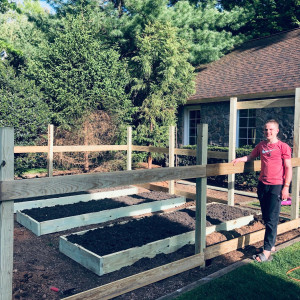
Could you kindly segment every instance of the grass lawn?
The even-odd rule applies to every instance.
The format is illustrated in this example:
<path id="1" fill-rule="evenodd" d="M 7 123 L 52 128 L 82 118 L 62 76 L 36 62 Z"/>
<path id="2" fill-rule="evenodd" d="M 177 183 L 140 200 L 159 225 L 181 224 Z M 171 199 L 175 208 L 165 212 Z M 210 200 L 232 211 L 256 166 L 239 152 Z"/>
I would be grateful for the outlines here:
<path id="1" fill-rule="evenodd" d="M 239 268 L 221 277 L 180 296 L 176 299 L 180 300 L 211 299 L 248 299 L 255 300 L 262 299 L 266 300 L 273 299 L 300 299 L 300 282 L 289 278 L 286 274 L 289 270 L 300 266 L 300 241 L 291 246 L 277 252 L 271 262 L 263 263 L 258 263 L 254 262 Z M 288 274 L 300 281 L 300 268 Z"/>
<path id="2" fill-rule="evenodd" d="M 281 212 L 283 213 L 290 214 L 291 210 L 291 206 L 287 205 L 282 205 L 281 208 Z M 261 208 L 260 207 L 259 201 L 254 201 L 250 203 L 249 202 L 248 206 L 257 208 Z M 300 207 L 299 209 L 299 214 L 300 212 Z"/>
<path id="3" fill-rule="evenodd" d="M 23 175 L 29 174 L 42 173 L 46 173 L 49 171 L 45 168 L 37 168 L 33 169 L 30 169 L 24 172 L 23 171 Z"/>

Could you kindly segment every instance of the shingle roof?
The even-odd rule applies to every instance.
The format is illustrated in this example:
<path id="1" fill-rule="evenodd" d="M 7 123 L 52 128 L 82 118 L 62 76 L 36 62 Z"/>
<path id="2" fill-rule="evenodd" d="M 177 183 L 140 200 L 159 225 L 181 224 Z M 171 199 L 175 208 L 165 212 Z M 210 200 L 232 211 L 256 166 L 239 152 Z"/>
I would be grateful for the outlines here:
<path id="1" fill-rule="evenodd" d="M 199 67 L 200 70 L 196 78 L 196 93 L 189 98 L 189 100 L 207 99 L 252 94 L 276 93 L 278 92 L 292 90 L 300 86 L 300 28 L 294 30 L 280 33 L 267 37 L 249 41 L 217 61 Z"/>

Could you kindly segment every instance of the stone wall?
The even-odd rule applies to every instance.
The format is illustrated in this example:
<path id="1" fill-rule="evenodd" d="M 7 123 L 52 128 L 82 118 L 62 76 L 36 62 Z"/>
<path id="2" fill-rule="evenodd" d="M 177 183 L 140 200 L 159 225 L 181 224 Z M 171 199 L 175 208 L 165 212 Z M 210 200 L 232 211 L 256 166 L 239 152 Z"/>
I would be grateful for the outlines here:
<path id="1" fill-rule="evenodd" d="M 217 103 L 211 103 L 201 104 L 201 114 L 202 122 L 208 124 L 208 144 L 213 145 L 228 146 L 229 140 L 229 121 L 230 107 L 229 102 L 219 102 Z M 256 109 L 256 123 L 257 133 L 256 144 L 260 141 L 264 139 L 263 132 L 263 127 L 266 121 L 270 119 L 274 119 L 278 121 L 280 126 L 279 139 L 287 143 L 292 147 L 293 141 L 294 108 L 295 107 L 284 107 L 282 108 Z M 183 136 L 183 109 L 180 110 L 178 121 L 178 141 L 182 142 Z"/>

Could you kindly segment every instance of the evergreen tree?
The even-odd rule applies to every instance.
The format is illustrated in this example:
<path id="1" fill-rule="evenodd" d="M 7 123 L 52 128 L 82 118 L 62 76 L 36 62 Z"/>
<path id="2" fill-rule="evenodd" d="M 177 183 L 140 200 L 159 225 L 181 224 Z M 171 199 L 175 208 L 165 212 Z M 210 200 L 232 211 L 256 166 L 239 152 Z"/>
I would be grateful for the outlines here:
<path id="1" fill-rule="evenodd" d="M 130 121 L 131 109 L 131 103 L 125 92 L 126 87 L 129 81 L 126 61 L 121 61 L 118 51 L 112 48 L 108 48 L 95 38 L 95 31 L 92 23 L 88 17 L 88 10 L 82 15 L 69 15 L 63 19 L 63 26 L 56 34 L 54 41 L 49 43 L 43 47 L 43 56 L 31 66 L 31 73 L 34 77 L 44 92 L 48 99 L 48 103 L 53 115 L 52 116 L 54 124 L 61 125 L 66 128 L 81 123 L 84 115 L 88 114 L 97 109 L 103 109 L 109 111 L 115 118 L 116 123 L 119 125 L 124 124 Z"/>
<path id="2" fill-rule="evenodd" d="M 135 74 L 134 83 L 132 87 L 132 93 L 135 105 L 139 108 L 137 118 L 137 140 L 140 144 L 144 144 L 158 146 L 166 146 L 168 139 L 168 126 L 176 124 L 176 119 L 177 109 L 180 104 L 184 103 L 187 98 L 194 90 L 194 81 L 193 68 L 187 61 L 188 55 L 188 51 L 185 46 L 185 42 L 176 35 L 176 29 L 167 23 L 163 24 L 158 22 L 146 26 L 144 32 L 138 35 L 137 40 L 137 55 L 132 58 L 132 74 Z"/>
<path id="3" fill-rule="evenodd" d="M 230 10 L 240 7 L 244 8 L 247 12 L 249 16 L 246 24 L 236 31 L 245 34 L 248 38 L 253 38 L 270 35 L 278 32 L 292 29 L 300 26 L 300 0 L 287 0 L 283 1 L 279 0 L 242 0 L 244 1 L 236 0 L 221 0 L 220 3 L 223 8 Z"/>

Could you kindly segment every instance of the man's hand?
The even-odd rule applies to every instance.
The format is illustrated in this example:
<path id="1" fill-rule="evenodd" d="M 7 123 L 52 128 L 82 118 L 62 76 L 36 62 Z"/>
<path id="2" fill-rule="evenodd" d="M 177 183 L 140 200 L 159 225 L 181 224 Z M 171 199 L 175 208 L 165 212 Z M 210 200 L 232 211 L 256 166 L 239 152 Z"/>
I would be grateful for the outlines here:
<path id="1" fill-rule="evenodd" d="M 289 188 L 287 187 L 283 187 L 281 194 L 281 196 L 282 200 L 286 200 L 289 196 Z"/>

